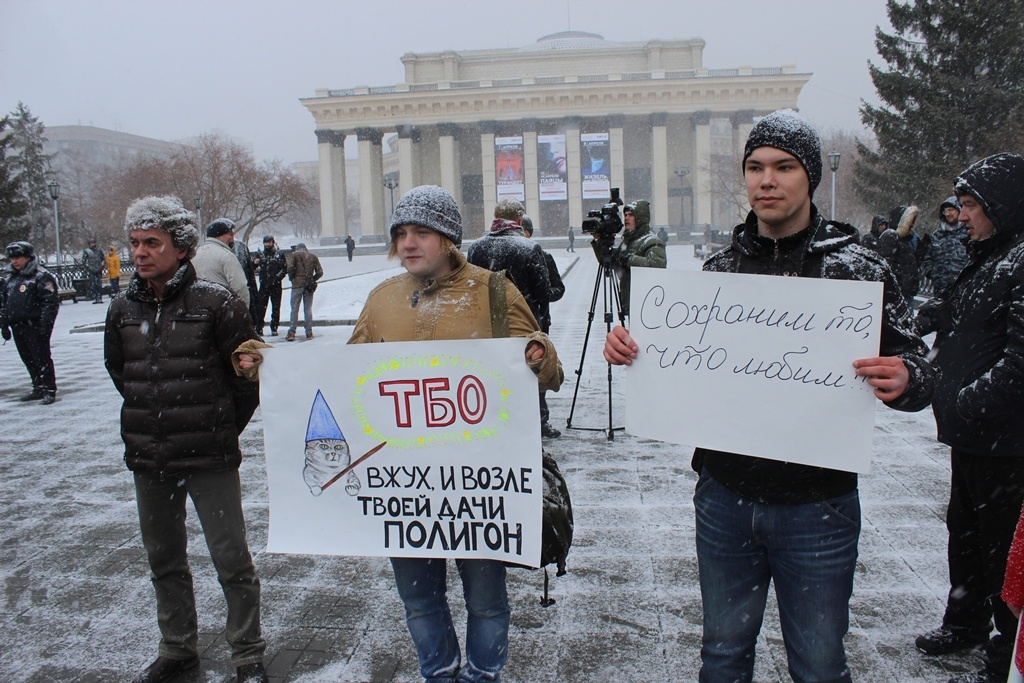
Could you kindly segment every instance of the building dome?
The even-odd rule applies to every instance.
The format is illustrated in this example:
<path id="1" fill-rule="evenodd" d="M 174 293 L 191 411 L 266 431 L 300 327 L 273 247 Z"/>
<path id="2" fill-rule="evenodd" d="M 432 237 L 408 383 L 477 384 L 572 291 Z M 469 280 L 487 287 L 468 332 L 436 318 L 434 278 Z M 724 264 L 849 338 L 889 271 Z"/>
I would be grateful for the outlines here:
<path id="1" fill-rule="evenodd" d="M 578 31 L 564 31 L 540 37 L 535 44 L 523 47 L 521 51 L 556 50 L 561 50 L 608 47 L 617 44 L 606 40 L 600 34 Z"/>

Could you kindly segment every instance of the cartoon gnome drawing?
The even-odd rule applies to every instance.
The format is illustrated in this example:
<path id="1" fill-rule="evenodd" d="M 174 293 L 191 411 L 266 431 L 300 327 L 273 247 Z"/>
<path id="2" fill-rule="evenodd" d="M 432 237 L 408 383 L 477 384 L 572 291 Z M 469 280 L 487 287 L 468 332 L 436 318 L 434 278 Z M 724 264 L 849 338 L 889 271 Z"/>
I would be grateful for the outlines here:
<path id="1" fill-rule="evenodd" d="M 313 496 L 319 496 L 323 491 L 323 486 L 351 463 L 351 455 L 348 443 L 321 392 L 318 389 L 311 410 L 305 440 L 305 463 L 303 471 L 303 478 Z M 347 493 L 352 496 L 357 495 L 362 484 L 354 471 L 347 475 L 344 486 Z"/>

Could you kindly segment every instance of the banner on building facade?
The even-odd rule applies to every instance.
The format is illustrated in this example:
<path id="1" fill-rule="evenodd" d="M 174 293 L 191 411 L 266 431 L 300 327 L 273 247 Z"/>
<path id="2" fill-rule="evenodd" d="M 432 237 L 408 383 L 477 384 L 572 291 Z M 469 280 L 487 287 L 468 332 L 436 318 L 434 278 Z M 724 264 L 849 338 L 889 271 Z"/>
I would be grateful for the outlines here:
<path id="1" fill-rule="evenodd" d="M 872 387 L 855 374 L 852 361 L 879 355 L 883 283 L 633 268 L 630 292 L 630 333 L 639 347 L 639 356 L 626 372 L 626 430 L 633 435 L 693 446 L 839 470 L 867 473 L 871 465 L 874 410 L 877 403 Z"/>
<path id="2" fill-rule="evenodd" d="M 525 339 L 501 339 L 410 342 L 303 347 L 301 354 L 282 348 L 266 349 L 260 371 L 260 388 L 269 493 L 268 551 L 280 553 L 497 559 L 537 567 L 540 556 L 543 485 L 536 377 L 524 362 Z"/>
<path id="3" fill-rule="evenodd" d="M 538 135 L 538 157 L 539 197 L 540 201 L 561 200 L 567 200 L 567 171 L 565 135 Z"/>
<path id="4" fill-rule="evenodd" d="M 610 195 L 610 149 L 608 133 L 583 133 L 581 137 L 581 157 L 582 199 L 608 199 Z"/>
<path id="5" fill-rule="evenodd" d="M 522 135 L 512 137 L 495 137 L 495 166 L 498 201 L 505 198 L 525 201 L 525 176 Z"/>

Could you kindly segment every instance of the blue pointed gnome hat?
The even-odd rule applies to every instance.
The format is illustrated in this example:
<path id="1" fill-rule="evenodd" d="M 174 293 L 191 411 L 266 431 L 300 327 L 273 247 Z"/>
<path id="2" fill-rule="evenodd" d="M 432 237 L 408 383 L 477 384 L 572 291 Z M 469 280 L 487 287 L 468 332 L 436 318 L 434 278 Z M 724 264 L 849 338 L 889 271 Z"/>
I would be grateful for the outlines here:
<path id="1" fill-rule="evenodd" d="M 321 392 L 318 390 L 310 412 L 305 441 L 308 442 L 319 439 L 331 439 L 346 440 Z"/>

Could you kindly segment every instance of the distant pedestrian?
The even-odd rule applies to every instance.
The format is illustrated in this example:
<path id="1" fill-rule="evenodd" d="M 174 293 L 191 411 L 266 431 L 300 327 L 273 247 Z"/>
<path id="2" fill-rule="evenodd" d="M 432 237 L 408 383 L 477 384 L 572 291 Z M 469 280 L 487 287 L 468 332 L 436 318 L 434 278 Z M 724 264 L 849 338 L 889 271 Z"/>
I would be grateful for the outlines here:
<path id="1" fill-rule="evenodd" d="M 258 294 L 259 308 L 255 322 L 258 332 L 262 335 L 265 324 L 268 305 L 271 307 L 270 334 L 277 337 L 280 318 L 282 295 L 282 282 L 287 272 L 287 263 L 284 253 L 278 248 L 273 235 L 266 235 L 263 240 L 263 250 L 259 255 L 259 290 Z"/>
<path id="2" fill-rule="evenodd" d="M 228 218 L 219 218 L 210 223 L 206 230 L 207 240 L 196 250 L 191 262 L 198 278 L 223 285 L 240 298 L 248 308 L 250 301 L 248 284 L 245 273 L 233 249 L 235 241 L 235 223 Z"/>
<path id="3" fill-rule="evenodd" d="M 661 241 L 663 245 L 667 245 L 669 237 L 666 228 L 663 226 L 658 229 L 657 236 Z"/>
<path id="4" fill-rule="evenodd" d="M 290 303 L 291 307 L 289 329 L 286 337 L 286 341 L 295 341 L 298 321 L 298 315 L 300 304 L 303 309 L 305 333 L 306 339 L 313 339 L 313 316 L 312 309 L 314 293 L 323 274 L 323 270 L 319 258 L 308 250 L 304 243 L 298 243 L 287 257 L 287 274 L 291 283 Z"/>
<path id="5" fill-rule="evenodd" d="M 954 190 L 962 206 L 958 216 L 967 231 L 969 261 L 944 296 L 925 302 L 916 318 L 920 333 L 936 332 L 933 357 L 940 372 L 933 405 L 939 441 L 951 447 L 951 492 L 946 515 L 950 588 L 940 628 L 918 636 L 916 646 L 928 655 L 940 655 L 984 645 L 984 668 L 954 681 L 961 683 L 985 683 L 1007 680 L 1017 621 L 999 598 L 1011 541 L 1024 499 L 1024 420 L 1020 419 L 1024 396 L 1024 317 L 1024 198 L 1024 155 L 997 154 L 970 165 L 954 182 Z"/>
<path id="6" fill-rule="evenodd" d="M 81 258 L 82 264 L 86 272 L 91 296 L 94 304 L 98 304 L 102 303 L 102 278 L 106 265 L 105 257 L 102 251 L 97 248 L 97 244 L 95 238 L 89 238 L 87 248 L 83 250 Z"/>
<path id="7" fill-rule="evenodd" d="M 350 263 L 353 259 L 353 256 L 356 245 L 354 240 L 351 235 L 347 235 L 345 241 L 345 246 L 347 254 L 348 260 Z"/>
<path id="8" fill-rule="evenodd" d="M 121 267 L 119 255 L 115 246 L 111 245 L 105 257 L 106 266 L 111 298 L 115 297 L 119 292 L 119 281 L 121 274 Z"/>
<path id="9" fill-rule="evenodd" d="M 260 629 L 260 586 L 247 543 L 238 469 L 242 458 L 238 439 L 259 404 L 258 385 L 234 374 L 230 353 L 242 343 L 257 338 L 246 304 L 227 289 L 199 281 L 191 261 L 199 239 L 193 216 L 177 197 L 148 197 L 134 201 L 127 210 L 125 228 L 136 268 L 123 297 L 117 297 L 108 309 L 104 337 L 105 366 L 124 401 L 120 412 L 125 464 L 133 472 L 142 542 L 147 555 L 156 596 L 160 641 L 157 659 L 133 679 L 133 683 L 164 683 L 200 664 L 199 637 L 194 591 L 187 553 L 186 500 L 191 498 L 227 604 L 227 623 L 225 633 L 238 683 L 267 683 L 263 660 L 266 645 Z"/>
<path id="10" fill-rule="evenodd" d="M 19 399 L 23 401 L 39 400 L 48 405 L 55 402 L 56 387 L 54 366 L 51 355 L 50 340 L 59 308 L 59 302 L 56 279 L 43 267 L 35 256 L 33 244 L 23 241 L 7 244 L 6 253 L 12 264 L 3 289 L 0 293 L 0 331 L 5 342 L 13 337 L 20 356 L 31 378 L 32 391 Z"/>
<path id="11" fill-rule="evenodd" d="M 568 242 L 567 252 L 574 252 L 574 243 L 575 239 L 574 230 L 570 225 L 567 232 Z"/>

